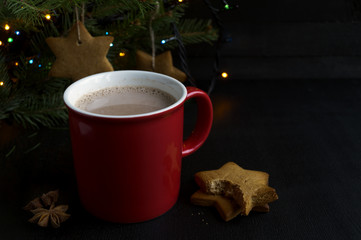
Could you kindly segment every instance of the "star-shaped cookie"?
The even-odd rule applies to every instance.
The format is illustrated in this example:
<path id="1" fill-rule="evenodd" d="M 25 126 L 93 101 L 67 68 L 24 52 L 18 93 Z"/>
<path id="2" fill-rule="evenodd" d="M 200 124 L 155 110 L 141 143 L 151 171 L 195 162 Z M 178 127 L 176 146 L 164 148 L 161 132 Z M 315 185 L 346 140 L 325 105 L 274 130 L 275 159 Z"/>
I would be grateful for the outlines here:
<path id="1" fill-rule="evenodd" d="M 155 57 L 155 67 L 154 71 L 160 73 L 170 76 L 180 81 L 180 82 L 184 82 L 188 79 L 187 78 L 186 74 L 177 68 L 173 66 L 173 62 L 171 52 L 167 51 Z M 142 51 L 138 50 L 136 52 L 136 56 L 137 68 L 140 70 L 153 71 L 152 64 L 152 56 Z"/>
<path id="2" fill-rule="evenodd" d="M 226 196 L 234 199 L 241 209 L 241 215 L 248 215 L 253 208 L 263 206 L 278 199 L 278 196 L 274 188 L 268 186 L 268 180 L 269 176 L 267 173 L 259 171 L 247 170 L 242 168 L 233 162 L 228 162 L 219 169 L 217 170 L 205 171 L 199 172 L 195 174 L 195 180 L 202 191 L 208 194 L 213 194 Z"/>
<path id="3" fill-rule="evenodd" d="M 217 210 L 222 218 L 226 221 L 228 221 L 234 218 L 241 213 L 241 208 L 233 199 L 219 195 L 207 194 L 199 190 L 198 191 L 194 193 L 191 197 L 191 202 L 196 205 L 203 206 L 214 206 Z M 269 206 L 270 205 L 266 204 L 262 206 L 257 206 L 253 207 L 252 211 L 261 212 L 269 212 Z"/>
<path id="4" fill-rule="evenodd" d="M 111 43 L 114 38 L 110 36 L 106 36 L 92 37 L 85 27 L 82 22 L 77 22 L 71 29 L 67 37 L 50 37 L 45 40 L 56 57 L 56 60 L 51 69 L 49 75 L 49 76 L 70 78 L 74 81 L 78 80 L 86 76 L 97 73 L 109 71 L 114 71 L 112 66 L 106 57 Z M 80 42 L 78 42 L 78 32 L 80 37 Z"/>

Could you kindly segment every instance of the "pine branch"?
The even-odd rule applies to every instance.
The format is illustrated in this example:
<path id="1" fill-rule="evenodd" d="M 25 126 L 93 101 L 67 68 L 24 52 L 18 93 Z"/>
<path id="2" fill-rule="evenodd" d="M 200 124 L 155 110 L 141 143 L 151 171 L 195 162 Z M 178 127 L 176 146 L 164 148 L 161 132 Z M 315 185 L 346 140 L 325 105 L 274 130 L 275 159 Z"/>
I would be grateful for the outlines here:
<path id="1" fill-rule="evenodd" d="M 62 99 L 62 94 L 56 94 L 52 95 L 46 94 L 47 95 L 42 95 L 36 98 L 29 96 L 23 99 L 22 105 L 17 108 L 11 112 L 11 117 L 17 122 L 26 127 L 39 128 L 39 126 L 53 127 L 54 126 L 63 125 L 66 123 L 68 115 L 65 107 L 60 99 Z"/>
<path id="2" fill-rule="evenodd" d="M 67 86 L 71 83 L 66 79 L 53 79 L 46 81 L 48 70 L 45 68 L 39 69 L 38 66 L 30 65 L 23 59 L 14 75 L 18 78 L 17 82 L 7 81 L 6 88 L 1 89 L 0 94 L 0 99 L 2 103 L 0 106 L 0 119 L 6 119 L 9 121 L 15 121 L 24 127 L 37 128 L 41 126 L 52 127 L 65 124 L 67 119 L 67 112 L 63 103 L 62 94 Z"/>
<path id="3" fill-rule="evenodd" d="M 67 120 L 67 112 L 62 100 L 63 89 L 67 86 L 65 79 L 51 79 L 53 80 L 43 83 L 44 87 L 40 91 L 37 89 L 30 90 L 20 89 L 17 91 L 12 99 L 17 103 L 15 109 L 11 109 L 8 114 L 10 119 L 11 119 L 25 127 L 38 128 L 41 126 L 52 127 L 65 124 Z"/>
<path id="4" fill-rule="evenodd" d="M 212 27 L 211 22 L 210 20 L 199 19 L 184 19 L 179 23 L 178 27 L 183 39 L 185 45 L 186 44 L 195 44 L 203 42 L 210 44 L 218 39 L 218 35 L 217 30 Z"/>
<path id="5" fill-rule="evenodd" d="M 8 0 L 5 5 L 12 14 L 17 18 L 31 25 L 43 25 L 44 20 L 44 16 L 48 11 L 49 13 L 49 9 L 54 9 L 58 7 L 59 7 L 59 2 L 47 1 L 38 0 L 26 1 L 12 0 Z"/>
<path id="6" fill-rule="evenodd" d="M 8 118 L 11 111 L 17 108 L 18 104 L 16 101 L 10 102 L 9 101 L 9 97 L 11 92 L 12 86 L 8 75 L 4 56 L 0 54 L 0 80 L 1 84 L 0 89 L 0 103 L 1 101 L 0 108 L 0 120 Z"/>
<path id="7" fill-rule="evenodd" d="M 92 12 L 92 17 L 97 18 L 102 18 L 111 16 L 115 14 L 123 14 L 129 12 L 137 12 L 141 18 L 147 15 L 148 12 L 153 10 L 154 8 L 155 1 L 144 1 L 134 0 L 96 0 L 94 6 L 95 6 L 93 11 Z"/>
<path id="8" fill-rule="evenodd" d="M 206 43 L 211 44 L 217 40 L 218 38 L 217 30 L 211 26 L 211 21 L 202 19 L 182 19 L 178 25 L 178 29 L 182 37 L 182 41 L 184 45 L 189 45 L 193 44 Z M 177 41 L 171 40 L 167 41 L 166 44 L 160 44 L 162 40 L 166 40 L 174 38 L 173 29 L 169 29 L 167 35 L 163 35 L 159 33 L 156 38 L 156 43 L 158 43 L 158 48 L 161 52 L 167 49 L 175 49 L 178 45 Z"/>
<path id="9" fill-rule="evenodd" d="M 56 16 L 67 14 L 73 14 L 75 7 L 79 8 L 83 6 L 83 3 L 91 2 L 92 1 L 80 0 L 52 0 L 48 1 L 40 0 L 7 0 L 4 5 L 0 12 L 0 17 L 1 14 L 15 17 L 19 21 L 25 23 L 27 27 L 36 26 L 44 26 L 48 20 L 44 19 L 46 14 L 50 14 Z"/>

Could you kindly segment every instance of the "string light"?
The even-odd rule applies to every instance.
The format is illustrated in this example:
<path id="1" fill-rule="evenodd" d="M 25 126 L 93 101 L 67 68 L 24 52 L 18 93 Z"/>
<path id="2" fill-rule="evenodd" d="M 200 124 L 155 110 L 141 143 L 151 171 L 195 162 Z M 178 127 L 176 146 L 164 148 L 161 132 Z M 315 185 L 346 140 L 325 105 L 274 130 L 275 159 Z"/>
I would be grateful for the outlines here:
<path id="1" fill-rule="evenodd" d="M 0 83 L 0 86 L 3 86 L 4 84 L 4 82 L 2 80 Z"/>
<path id="2" fill-rule="evenodd" d="M 227 4 L 223 7 L 227 10 L 231 9 L 230 8 L 229 4 Z"/>
<path id="3" fill-rule="evenodd" d="M 43 66 L 40 64 L 37 66 L 40 68 Z"/>
<path id="4" fill-rule="evenodd" d="M 182 3 L 184 1 L 182 0 L 178 0 L 179 3 Z"/>
<path id="5" fill-rule="evenodd" d="M 126 55 L 125 52 L 120 52 L 119 55 L 120 57 L 124 57 Z"/>
<path id="6" fill-rule="evenodd" d="M 46 14 L 45 17 L 47 20 L 51 20 L 51 15 L 50 14 Z"/>
<path id="7" fill-rule="evenodd" d="M 32 60 L 31 58 L 29 61 L 29 64 L 33 64 L 34 62 L 33 58 Z"/>
<path id="8" fill-rule="evenodd" d="M 9 43 L 12 43 L 13 42 L 13 38 L 9 37 L 8 40 Z"/>
<path id="9" fill-rule="evenodd" d="M 105 35 L 109 35 L 109 32 L 105 32 Z"/>
<path id="10" fill-rule="evenodd" d="M 115 45 L 112 43 L 110 43 L 110 47 L 113 47 Z"/>
<path id="11" fill-rule="evenodd" d="M 168 42 L 176 39 L 176 37 L 172 37 L 170 38 L 161 40 L 161 43 L 162 45 Z"/>
<path id="12" fill-rule="evenodd" d="M 20 31 L 16 30 L 18 31 L 15 31 L 16 36 L 17 35 L 20 35 Z"/>
<path id="13" fill-rule="evenodd" d="M 2 43 L 4 42 L 0 41 L 0 46 L 4 44 Z"/>
<path id="14" fill-rule="evenodd" d="M 53 63 L 49 62 L 48 63 L 45 67 L 45 69 L 50 69 L 52 64 Z"/>
<path id="15" fill-rule="evenodd" d="M 222 72 L 221 74 L 222 78 L 226 79 L 227 77 L 228 79 L 228 73 L 226 72 Z"/>
<path id="16" fill-rule="evenodd" d="M 7 24 L 4 26 L 5 30 L 9 30 L 10 28 L 11 27 Z"/>
<path id="17" fill-rule="evenodd" d="M 15 66 L 19 66 L 19 62 L 15 62 L 14 66 L 15 64 Z"/>

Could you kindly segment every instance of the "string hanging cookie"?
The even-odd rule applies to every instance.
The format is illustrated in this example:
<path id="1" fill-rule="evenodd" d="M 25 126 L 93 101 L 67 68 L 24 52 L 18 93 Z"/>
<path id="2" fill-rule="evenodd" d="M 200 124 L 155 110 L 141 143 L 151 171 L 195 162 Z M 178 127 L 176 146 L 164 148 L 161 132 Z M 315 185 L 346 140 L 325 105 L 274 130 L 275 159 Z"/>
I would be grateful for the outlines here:
<path id="1" fill-rule="evenodd" d="M 113 67 L 106 57 L 110 47 L 110 43 L 113 43 L 114 38 L 110 36 L 106 36 L 92 37 L 84 25 L 81 21 L 77 21 L 71 29 L 66 37 L 50 37 L 46 39 L 46 42 L 56 57 L 56 59 L 49 73 L 50 76 L 59 77 L 70 78 L 75 81 L 92 74 L 109 71 L 113 71 Z"/>
<path id="2" fill-rule="evenodd" d="M 152 54 L 150 55 L 142 51 L 138 50 L 136 52 L 136 62 L 138 70 L 143 70 L 156 72 L 164 74 L 172 77 L 182 82 L 186 82 L 187 78 L 186 74 L 177 68 L 173 66 L 173 61 L 172 56 L 170 51 L 166 51 L 163 53 L 156 56 L 156 51 L 155 40 L 154 32 L 152 27 L 152 23 L 156 16 L 159 12 L 159 1 L 156 1 L 155 10 L 153 14 L 150 19 L 149 26 L 150 38 L 151 42 Z"/>

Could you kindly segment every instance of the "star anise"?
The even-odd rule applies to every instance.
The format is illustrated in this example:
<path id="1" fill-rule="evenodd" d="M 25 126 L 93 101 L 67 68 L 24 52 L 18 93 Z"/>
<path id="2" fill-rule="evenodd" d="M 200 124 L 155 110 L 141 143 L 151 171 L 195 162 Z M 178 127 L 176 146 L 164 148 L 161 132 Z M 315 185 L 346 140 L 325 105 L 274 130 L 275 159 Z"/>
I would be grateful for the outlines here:
<path id="1" fill-rule="evenodd" d="M 37 208 L 31 211 L 34 215 L 30 220 L 29 218 L 29 222 L 38 224 L 39 226 L 43 227 L 47 227 L 50 221 L 50 223 L 52 227 L 56 228 L 60 227 L 60 224 L 65 221 L 70 217 L 70 214 L 67 214 L 66 212 L 68 208 L 68 205 L 60 205 L 55 207 L 55 203 L 52 203 L 49 209 L 43 208 Z"/>
<path id="2" fill-rule="evenodd" d="M 40 197 L 42 201 L 45 206 L 51 206 L 51 204 L 57 202 L 59 197 L 59 190 L 56 190 L 52 191 L 47 192 L 49 193 L 44 194 Z"/>
<path id="3" fill-rule="evenodd" d="M 37 224 L 42 227 L 46 227 L 50 225 L 55 228 L 58 228 L 62 222 L 66 221 L 71 215 L 66 213 L 68 209 L 68 205 L 63 205 L 55 206 L 55 204 L 58 200 L 59 194 L 59 190 L 54 190 L 56 191 L 51 191 L 41 196 L 34 199 L 27 204 L 23 209 L 33 213 L 35 215 L 28 221 Z"/>
<path id="4" fill-rule="evenodd" d="M 30 211 L 39 208 L 51 206 L 51 204 L 56 202 L 58 201 L 59 191 L 60 190 L 55 190 L 53 191 L 49 191 L 48 193 L 44 194 L 43 193 L 41 197 L 38 197 L 29 202 L 24 208 L 24 210 Z"/>

